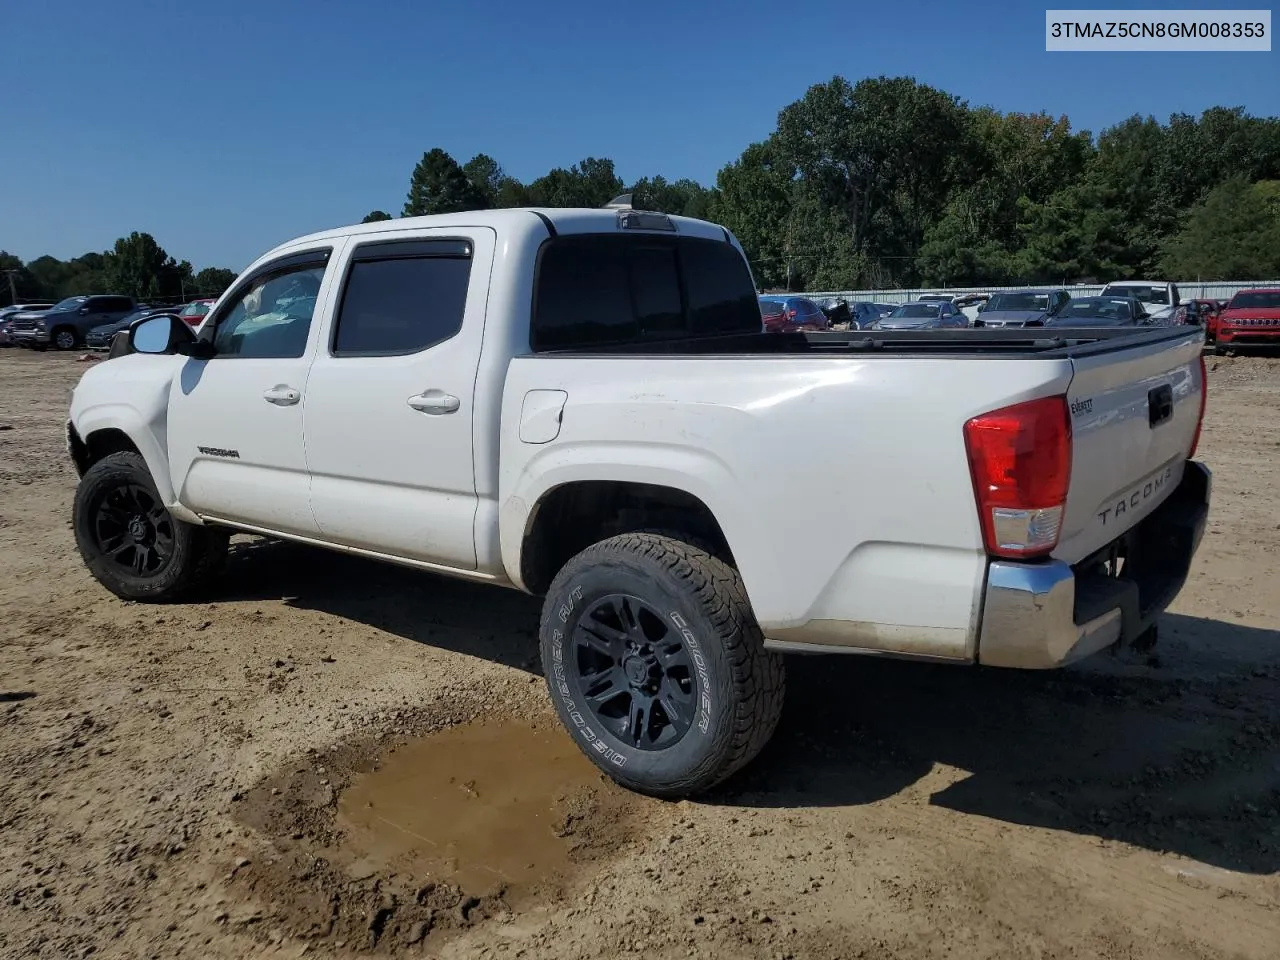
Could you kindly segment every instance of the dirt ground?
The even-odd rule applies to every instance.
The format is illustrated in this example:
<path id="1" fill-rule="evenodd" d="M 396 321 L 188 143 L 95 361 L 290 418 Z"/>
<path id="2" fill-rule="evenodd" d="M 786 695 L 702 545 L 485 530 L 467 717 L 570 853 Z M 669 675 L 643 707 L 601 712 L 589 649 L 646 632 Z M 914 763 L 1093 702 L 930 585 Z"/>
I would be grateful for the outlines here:
<path id="1" fill-rule="evenodd" d="M 63 422 L 71 387 L 86 366 L 69 357 L 0 350 L 0 957 L 343 957 L 366 955 L 591 959 L 633 953 L 652 958 L 1280 958 L 1280 360 L 1252 357 L 1213 360 L 1202 455 L 1216 473 L 1211 524 L 1187 587 L 1163 621 L 1156 656 L 1108 655 L 1058 674 L 1021 674 L 847 658 L 791 659 L 785 719 L 770 747 L 746 773 L 701 802 L 663 803 L 625 794 L 578 763 L 550 713 L 536 658 L 537 603 L 519 595 L 292 546 L 239 537 L 217 602 L 168 607 L 120 603 L 93 582 L 79 563 L 68 524 L 75 477 L 64 453 Z M 500 829 L 530 861 L 487 868 Z"/>

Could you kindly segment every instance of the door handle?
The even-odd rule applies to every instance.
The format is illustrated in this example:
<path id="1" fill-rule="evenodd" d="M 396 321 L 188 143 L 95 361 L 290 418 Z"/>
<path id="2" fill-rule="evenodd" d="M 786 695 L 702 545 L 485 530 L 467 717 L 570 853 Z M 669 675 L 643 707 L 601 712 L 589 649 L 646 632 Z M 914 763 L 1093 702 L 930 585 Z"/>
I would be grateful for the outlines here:
<path id="1" fill-rule="evenodd" d="M 263 392 L 263 397 L 269 402 L 281 406 L 287 406 L 297 404 L 301 397 L 300 391 L 287 385 L 279 384 Z"/>
<path id="2" fill-rule="evenodd" d="M 421 412 L 433 415 L 438 415 L 454 413 L 460 408 L 460 400 L 455 396 L 446 394 L 437 390 L 429 390 L 421 394 L 410 397 L 407 402 L 410 407 Z"/>

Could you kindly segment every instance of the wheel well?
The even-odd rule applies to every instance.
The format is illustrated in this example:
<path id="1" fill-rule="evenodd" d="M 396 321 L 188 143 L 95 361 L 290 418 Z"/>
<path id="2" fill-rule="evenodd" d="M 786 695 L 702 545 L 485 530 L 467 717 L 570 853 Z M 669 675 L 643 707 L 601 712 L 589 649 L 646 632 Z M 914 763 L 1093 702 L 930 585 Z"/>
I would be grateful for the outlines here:
<path id="1" fill-rule="evenodd" d="M 126 451 L 139 453 L 138 448 L 124 431 L 112 428 L 98 430 L 90 434 L 88 438 L 81 440 L 73 427 L 69 431 L 71 455 L 77 470 L 81 476 L 96 463 L 111 454 Z"/>
<path id="2" fill-rule="evenodd" d="M 75 326 L 71 324 L 63 323 L 55 326 L 51 329 L 50 334 L 51 337 L 55 337 L 60 332 L 65 330 L 70 332 L 79 340 L 79 334 Z"/>
<path id="3" fill-rule="evenodd" d="M 699 498 L 679 489 L 648 484 L 611 481 L 581 481 L 560 486 L 545 494 L 533 511 L 533 522 L 524 538 L 521 553 L 521 577 L 527 589 L 538 595 L 545 593 L 557 572 L 569 559 L 592 544 L 621 533 L 646 530 L 667 532 L 698 544 L 732 565 L 734 561 L 726 539 L 711 510 Z"/>

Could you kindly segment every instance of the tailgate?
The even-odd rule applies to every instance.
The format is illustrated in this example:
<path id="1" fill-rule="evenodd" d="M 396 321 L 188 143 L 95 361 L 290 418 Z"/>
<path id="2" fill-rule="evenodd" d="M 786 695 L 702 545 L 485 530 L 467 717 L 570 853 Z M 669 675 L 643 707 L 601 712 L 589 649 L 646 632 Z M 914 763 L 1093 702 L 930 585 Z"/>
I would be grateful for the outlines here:
<path id="1" fill-rule="evenodd" d="M 1103 352 L 1073 356 L 1074 375 L 1067 392 L 1073 440 L 1072 469 L 1061 538 L 1052 556 L 1073 564 L 1111 542 L 1152 512 L 1177 487 L 1196 432 L 1203 386 L 1200 363 L 1202 336 L 1197 328 L 1176 339 L 1109 348 Z"/>

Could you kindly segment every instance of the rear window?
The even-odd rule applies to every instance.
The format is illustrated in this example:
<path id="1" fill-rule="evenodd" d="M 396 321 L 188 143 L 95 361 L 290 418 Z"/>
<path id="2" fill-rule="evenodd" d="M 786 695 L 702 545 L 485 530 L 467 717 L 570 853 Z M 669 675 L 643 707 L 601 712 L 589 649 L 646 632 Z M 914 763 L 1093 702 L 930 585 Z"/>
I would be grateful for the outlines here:
<path id="1" fill-rule="evenodd" d="M 535 350 L 576 349 L 634 341 L 661 341 L 685 337 L 760 331 L 761 310 L 748 269 L 740 253 L 730 243 L 684 237 L 591 235 L 562 237 L 548 242 L 541 251 L 535 288 L 531 343 Z"/>
<path id="2" fill-rule="evenodd" d="M 1265 309 L 1280 308 L 1280 290 L 1269 291 L 1243 292 L 1235 295 L 1229 303 L 1227 309 Z"/>
<path id="3" fill-rule="evenodd" d="M 1049 295 L 1045 293 L 1009 293 L 995 295 L 989 300 L 986 308 L 987 312 L 1014 311 L 1028 312 L 1048 310 L 1049 305 Z"/>

